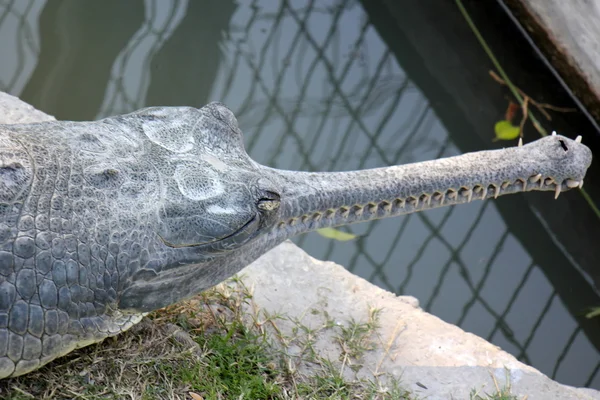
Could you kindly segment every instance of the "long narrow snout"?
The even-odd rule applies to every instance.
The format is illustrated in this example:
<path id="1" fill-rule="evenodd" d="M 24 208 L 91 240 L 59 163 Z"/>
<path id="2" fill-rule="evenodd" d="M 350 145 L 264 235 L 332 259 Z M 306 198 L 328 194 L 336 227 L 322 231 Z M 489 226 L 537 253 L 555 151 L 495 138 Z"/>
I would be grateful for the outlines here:
<path id="1" fill-rule="evenodd" d="M 587 169 L 591 163 L 592 154 L 589 148 L 581 143 L 581 136 L 574 140 L 558 135 L 552 135 L 525 145 L 503 149 L 468 153 L 463 155 L 424 162 L 359 171 L 320 173 L 293 172 L 269 169 L 269 173 L 277 176 L 285 190 L 282 194 L 282 213 L 276 229 L 285 231 L 286 236 L 326 227 L 336 226 L 412 213 L 418 211 L 481 200 L 519 192 L 538 191 L 551 191 L 556 198 L 561 192 L 582 186 Z"/>

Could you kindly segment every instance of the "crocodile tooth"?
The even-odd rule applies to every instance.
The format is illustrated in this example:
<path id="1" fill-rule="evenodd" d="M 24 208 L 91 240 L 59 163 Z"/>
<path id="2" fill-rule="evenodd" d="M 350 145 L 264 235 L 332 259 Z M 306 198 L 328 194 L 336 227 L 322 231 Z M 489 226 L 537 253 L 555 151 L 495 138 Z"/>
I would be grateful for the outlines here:
<path id="1" fill-rule="evenodd" d="M 552 134 L 552 136 L 556 136 L 557 135 L 556 131 L 553 131 Z"/>
<path id="2" fill-rule="evenodd" d="M 521 137 L 519 138 L 518 147 L 522 147 L 523 145 L 523 141 Z"/>
<path id="3" fill-rule="evenodd" d="M 582 136 L 580 135 L 578 135 L 575 140 L 575 142 L 580 143 L 582 142 Z"/>
<path id="4" fill-rule="evenodd" d="M 527 188 L 527 179 L 523 179 L 525 180 L 522 180 L 523 184 L 523 189 L 521 189 L 525 192 Z"/>
<path id="5" fill-rule="evenodd" d="M 561 192 L 561 188 L 560 185 L 557 184 L 555 188 L 555 198 L 556 200 L 559 196 Z"/>
<path id="6" fill-rule="evenodd" d="M 542 177 L 542 175 L 541 174 L 537 174 L 537 175 L 530 177 L 529 180 L 531 183 L 535 183 L 539 181 Z"/>
<path id="7" fill-rule="evenodd" d="M 386 213 L 390 213 L 392 210 L 392 204 L 389 202 L 382 202 L 381 204 L 383 209 Z"/>
<path id="8" fill-rule="evenodd" d="M 497 199 L 500 193 L 500 188 L 498 186 L 494 185 L 494 198 Z"/>
<path id="9" fill-rule="evenodd" d="M 581 180 L 579 186 L 580 190 L 582 187 L 584 182 L 585 181 Z"/>
<path id="10" fill-rule="evenodd" d="M 574 188 L 579 186 L 580 184 L 580 182 L 575 180 L 569 179 L 567 179 L 566 182 L 566 186 L 570 188 Z"/>
<path id="11" fill-rule="evenodd" d="M 482 193 L 481 199 L 484 200 L 486 199 L 488 190 L 487 188 L 483 188 Z"/>
<path id="12" fill-rule="evenodd" d="M 473 194 L 473 190 L 469 189 L 468 189 L 466 193 L 467 195 L 467 202 L 471 202 L 472 200 Z"/>

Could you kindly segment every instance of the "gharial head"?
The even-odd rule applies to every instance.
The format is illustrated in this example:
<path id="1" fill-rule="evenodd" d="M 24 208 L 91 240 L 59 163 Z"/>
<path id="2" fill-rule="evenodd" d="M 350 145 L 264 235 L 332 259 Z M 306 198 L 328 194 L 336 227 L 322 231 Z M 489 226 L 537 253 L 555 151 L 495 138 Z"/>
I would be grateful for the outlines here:
<path id="1" fill-rule="evenodd" d="M 233 113 L 221 103 L 211 103 L 201 109 L 185 108 L 147 108 L 120 118 L 132 119 L 154 145 L 150 155 L 152 160 L 162 160 L 158 168 L 163 188 L 158 198 L 149 200 L 147 206 L 156 208 L 158 217 L 157 234 L 170 255 L 168 259 L 141 266 L 140 279 L 134 279 L 120 296 L 120 308 L 148 311 L 173 303 L 213 285 L 234 274 L 271 248 L 293 235 L 317 229 L 394 216 L 513 193 L 533 190 L 552 191 L 557 196 L 562 191 L 581 186 L 592 158 L 591 151 L 579 141 L 558 135 L 549 136 L 525 145 L 498 150 L 484 151 L 424 162 L 359 171 L 319 173 L 277 170 L 257 164 L 245 153 L 241 131 Z"/>
<path id="2" fill-rule="evenodd" d="M 279 188 L 250 158 L 245 151 L 242 134 L 235 117 L 231 111 L 219 103 L 212 103 L 200 109 L 181 107 L 156 107 L 143 109 L 124 117 L 138 121 L 140 129 L 154 145 L 151 162 L 159 171 L 160 179 L 163 183 L 161 195 L 149 203 L 150 208 L 160 205 L 158 211 L 159 217 L 158 234 L 167 245 L 174 248 L 197 247 L 205 246 L 212 251 L 232 249 L 245 243 L 269 225 L 279 205 Z"/>
<path id="3" fill-rule="evenodd" d="M 4 203 L 0 215 L 0 314 L 5 315 L 0 326 L 0 378 L 22 375 L 70 351 L 121 332 L 141 320 L 143 314 L 191 296 L 226 279 L 287 238 L 310 230 L 393 216 L 522 191 L 549 190 L 557 196 L 563 191 L 581 186 L 592 157 L 589 149 L 576 140 L 556 135 L 523 146 L 473 153 L 431 161 L 359 171 L 322 173 L 283 171 L 259 165 L 245 153 L 240 129 L 232 112 L 217 102 L 198 109 L 182 107 L 157 107 L 93 122 L 50 122 L 26 125 L 0 125 L 0 203 Z"/>

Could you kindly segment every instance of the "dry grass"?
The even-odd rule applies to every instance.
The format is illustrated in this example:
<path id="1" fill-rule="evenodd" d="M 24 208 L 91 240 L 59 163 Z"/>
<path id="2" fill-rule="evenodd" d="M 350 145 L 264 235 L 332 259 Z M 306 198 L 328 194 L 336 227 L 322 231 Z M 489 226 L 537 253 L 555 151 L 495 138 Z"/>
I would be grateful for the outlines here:
<path id="1" fill-rule="evenodd" d="M 378 376 L 374 380 L 348 378 L 348 372 L 357 369 L 362 355 L 373 347 L 378 315 L 375 309 L 364 324 L 353 321 L 341 325 L 326 319 L 319 329 L 310 329 L 298 321 L 292 321 L 295 325 L 292 336 L 283 336 L 277 327 L 277 322 L 288 317 L 252 311 L 252 293 L 240 280 L 232 280 L 185 302 L 157 311 L 129 331 L 101 343 L 78 350 L 27 376 L 0 381 L 0 398 L 8 400 L 27 399 L 292 399 L 413 399 L 392 379 L 386 379 L 386 387 L 382 387 Z M 339 359 L 331 360 L 321 357 L 313 348 L 316 339 L 325 332 L 335 334 Z"/>
<path id="2" fill-rule="evenodd" d="M 470 394 L 470 400 L 527 400 L 528 395 L 520 399 L 511 393 L 510 372 L 509 370 L 505 370 L 506 374 L 506 385 L 501 388 L 496 378 L 493 374 L 490 374 L 492 380 L 494 384 L 495 391 L 492 393 L 481 393 L 481 390 L 477 390 L 473 389 Z"/>
<path id="3" fill-rule="evenodd" d="M 322 325 L 311 328 L 286 316 L 269 314 L 263 310 L 258 310 L 252 300 L 252 292 L 238 279 L 233 279 L 187 301 L 155 312 L 129 331 L 100 343 L 78 350 L 28 375 L 0 381 L 0 398 L 4 400 L 47 399 L 127 399 L 131 400 L 176 399 L 204 400 L 209 399 L 382 399 L 417 399 L 403 388 L 395 378 L 375 372 L 369 379 L 357 377 L 356 371 L 361 369 L 363 356 L 382 342 L 377 336 L 379 311 L 372 308 L 366 321 L 335 322 L 316 309 L 311 312 L 322 316 Z M 471 400 L 519 400 L 510 394 L 510 386 L 501 389 L 494 379 L 496 392 L 492 394 L 471 393 Z M 316 342 L 324 335 L 333 340 L 336 348 L 329 354 L 335 354 L 334 360 L 324 357 Z M 284 324 L 292 325 L 285 335 L 280 327 Z"/>

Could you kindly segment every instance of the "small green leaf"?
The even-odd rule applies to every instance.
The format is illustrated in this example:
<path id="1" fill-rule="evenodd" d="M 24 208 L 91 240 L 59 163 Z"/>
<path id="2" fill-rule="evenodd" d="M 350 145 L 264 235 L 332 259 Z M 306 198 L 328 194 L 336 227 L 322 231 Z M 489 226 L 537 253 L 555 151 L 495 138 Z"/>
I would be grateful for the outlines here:
<path id="1" fill-rule="evenodd" d="M 595 307 L 597 308 L 593 308 L 590 312 L 586 314 L 586 318 L 588 318 L 588 319 L 600 316 L 600 307 Z"/>
<path id="2" fill-rule="evenodd" d="M 332 228 L 322 228 L 317 230 L 317 232 L 324 237 L 340 241 L 346 241 L 354 239 L 358 236 L 356 235 L 345 232 Z"/>
<path id="3" fill-rule="evenodd" d="M 496 123 L 494 128 L 496 136 L 496 139 L 503 140 L 512 140 L 518 138 L 520 133 L 520 127 L 512 125 L 509 121 L 503 120 Z"/>

